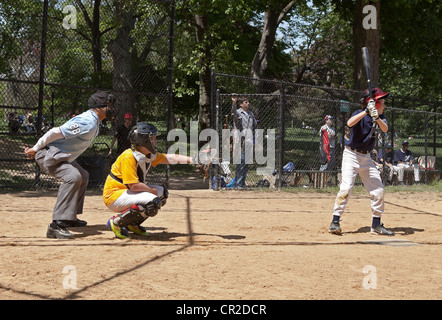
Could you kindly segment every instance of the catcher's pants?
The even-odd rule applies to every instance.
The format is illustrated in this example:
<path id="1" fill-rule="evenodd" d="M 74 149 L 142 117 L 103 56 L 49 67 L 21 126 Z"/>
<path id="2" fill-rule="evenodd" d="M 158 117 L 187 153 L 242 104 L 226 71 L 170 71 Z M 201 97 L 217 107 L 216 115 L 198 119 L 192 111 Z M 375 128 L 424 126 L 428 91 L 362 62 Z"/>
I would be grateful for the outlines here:
<path id="1" fill-rule="evenodd" d="M 75 161 L 71 162 L 63 161 L 56 163 L 52 163 L 49 167 L 44 165 L 48 160 L 46 156 L 47 150 L 43 149 L 37 152 L 35 159 L 41 168 L 49 174 L 54 177 L 62 180 L 63 182 L 60 186 L 58 191 L 56 203 L 53 210 L 53 220 L 66 220 L 73 221 L 77 219 L 77 214 L 82 214 L 83 212 L 85 193 L 89 178 L 89 173 L 84 169 Z M 49 169 L 45 170 L 44 167 Z"/>
<path id="2" fill-rule="evenodd" d="M 111 204 L 107 207 L 112 211 L 121 213 L 122 212 L 133 205 L 138 204 L 146 204 L 152 201 L 154 198 L 163 196 L 164 189 L 162 186 L 154 185 L 149 185 L 149 187 L 157 189 L 158 196 L 154 194 L 147 192 L 136 192 L 128 189 L 119 197 Z"/>
<path id="3" fill-rule="evenodd" d="M 397 166 L 402 169 L 401 176 L 399 173 L 398 177 L 399 181 L 403 181 L 404 175 L 404 171 L 409 171 L 413 170 L 414 172 L 414 179 L 416 182 L 420 181 L 420 169 L 418 164 L 412 164 L 412 165 L 404 163 L 399 163 Z"/>
<path id="4" fill-rule="evenodd" d="M 347 147 L 343 151 L 342 170 L 342 180 L 340 186 L 340 190 L 337 195 L 334 206 L 333 215 L 340 216 L 343 214 L 345 207 L 349 200 L 357 175 L 359 174 L 365 187 L 371 198 L 372 217 L 380 217 L 384 210 L 384 189 L 379 171 L 378 171 L 369 154 L 364 154 L 354 151 Z"/>

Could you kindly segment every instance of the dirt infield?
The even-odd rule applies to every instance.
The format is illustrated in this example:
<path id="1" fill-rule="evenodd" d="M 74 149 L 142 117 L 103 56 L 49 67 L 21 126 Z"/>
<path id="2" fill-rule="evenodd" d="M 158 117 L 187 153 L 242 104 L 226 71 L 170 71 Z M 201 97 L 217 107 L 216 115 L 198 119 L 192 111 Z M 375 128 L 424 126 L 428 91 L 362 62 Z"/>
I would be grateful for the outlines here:
<path id="1" fill-rule="evenodd" d="M 88 221 L 88 227 L 71 229 L 77 235 L 75 240 L 54 240 L 45 238 L 45 234 L 55 200 L 55 192 L 0 193 L 0 244 L 1 248 L 0 273 L 0 299 L 132 299 L 155 300 L 183 299 L 188 300 L 224 299 L 233 300 L 246 299 L 283 300 L 306 299 L 442 299 L 442 293 L 442 195 L 437 193 L 386 193 L 386 211 L 382 221 L 396 232 L 396 236 L 388 238 L 369 234 L 369 227 L 371 220 L 368 197 L 364 195 L 353 195 L 341 223 L 344 233 L 341 237 L 327 233 L 335 194 L 322 193 L 250 192 L 217 192 L 202 189 L 182 191 L 171 190 L 168 203 L 157 216 L 143 223 L 151 234 L 149 238 L 134 237 L 130 240 L 119 240 L 104 226 L 111 213 L 104 205 L 100 193 L 88 193 L 83 218 Z"/>

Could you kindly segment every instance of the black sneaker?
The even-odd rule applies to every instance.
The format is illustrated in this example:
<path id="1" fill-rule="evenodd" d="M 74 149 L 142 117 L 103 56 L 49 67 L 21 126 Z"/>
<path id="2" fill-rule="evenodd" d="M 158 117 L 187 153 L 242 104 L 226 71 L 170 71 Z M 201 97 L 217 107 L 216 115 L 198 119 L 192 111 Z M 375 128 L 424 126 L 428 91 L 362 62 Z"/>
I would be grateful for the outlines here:
<path id="1" fill-rule="evenodd" d="M 87 224 L 87 222 L 83 220 L 77 219 L 72 221 L 68 220 L 63 220 L 63 223 L 65 227 L 85 227 Z"/>
<path id="2" fill-rule="evenodd" d="M 71 239 L 75 236 L 67 230 L 65 225 L 61 223 L 58 222 L 54 225 L 49 225 L 47 230 L 46 237 L 48 238 L 67 239 Z"/>
<path id="3" fill-rule="evenodd" d="M 334 234 L 340 235 L 342 234 L 342 230 L 341 230 L 339 222 L 331 222 L 328 232 Z"/>
<path id="4" fill-rule="evenodd" d="M 383 224 L 381 224 L 374 228 L 372 226 L 371 230 L 371 234 L 380 235 L 394 236 L 395 234 L 394 232 L 385 228 Z"/>

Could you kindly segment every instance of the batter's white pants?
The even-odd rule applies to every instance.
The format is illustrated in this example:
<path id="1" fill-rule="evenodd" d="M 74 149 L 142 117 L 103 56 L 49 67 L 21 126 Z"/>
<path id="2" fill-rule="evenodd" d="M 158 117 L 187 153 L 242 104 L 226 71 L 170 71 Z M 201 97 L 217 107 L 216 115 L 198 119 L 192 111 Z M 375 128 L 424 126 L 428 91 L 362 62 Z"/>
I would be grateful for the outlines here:
<path id="1" fill-rule="evenodd" d="M 146 204 L 152 201 L 154 198 L 163 196 L 164 189 L 162 186 L 154 185 L 149 185 L 149 187 L 157 189 L 158 196 L 154 194 L 147 192 L 135 192 L 131 190 L 127 190 L 118 198 L 111 204 L 107 207 L 112 211 L 121 213 L 122 212 L 133 205 L 138 204 Z"/>
<path id="2" fill-rule="evenodd" d="M 364 154 L 354 151 L 347 147 L 343 151 L 342 170 L 342 180 L 340 186 L 340 190 L 337 195 L 334 206 L 333 215 L 340 216 L 342 215 L 350 197 L 352 189 L 354 185 L 357 174 L 359 174 L 366 189 L 370 196 L 371 201 L 372 217 L 380 217 L 384 210 L 384 188 L 379 171 L 378 171 L 369 154 Z"/>
<path id="3" fill-rule="evenodd" d="M 420 181 L 420 175 L 419 177 L 420 171 L 419 173 L 420 169 L 418 164 L 412 164 L 412 165 L 404 163 L 400 163 L 396 165 L 400 168 L 402 168 L 402 177 L 399 173 L 398 177 L 399 181 L 403 181 L 404 175 L 404 171 L 409 171 L 413 170 L 414 172 L 414 179 L 416 182 Z"/>

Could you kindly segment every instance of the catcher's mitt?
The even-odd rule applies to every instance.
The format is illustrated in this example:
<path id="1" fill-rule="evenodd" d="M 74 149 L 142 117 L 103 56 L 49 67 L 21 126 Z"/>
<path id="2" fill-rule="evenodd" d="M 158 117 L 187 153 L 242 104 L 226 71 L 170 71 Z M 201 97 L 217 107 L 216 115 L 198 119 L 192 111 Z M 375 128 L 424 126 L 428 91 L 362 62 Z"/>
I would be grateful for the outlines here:
<path id="1" fill-rule="evenodd" d="M 209 171 L 211 167 L 212 163 L 216 158 L 217 153 L 215 149 L 206 149 L 208 150 L 201 151 L 193 156 L 192 161 L 195 164 L 199 171 L 200 175 L 204 180 L 209 177 Z"/>

